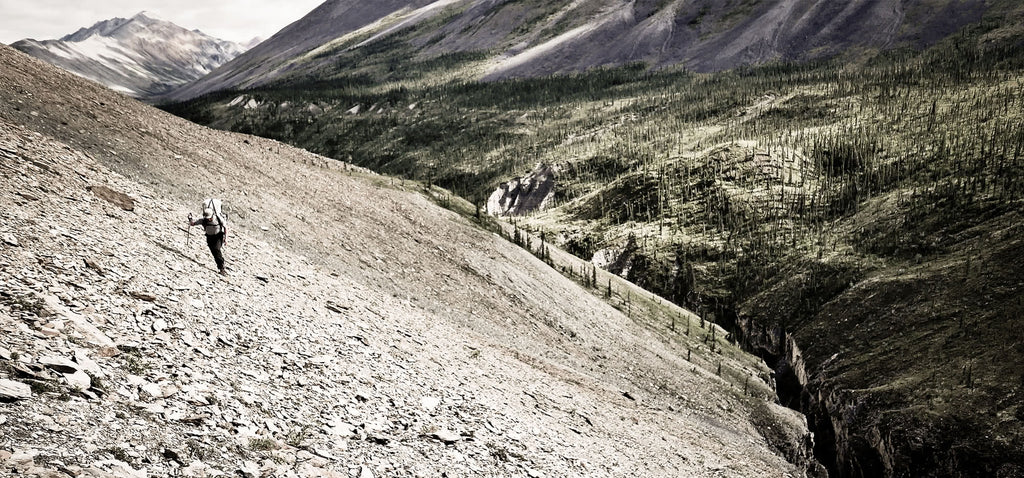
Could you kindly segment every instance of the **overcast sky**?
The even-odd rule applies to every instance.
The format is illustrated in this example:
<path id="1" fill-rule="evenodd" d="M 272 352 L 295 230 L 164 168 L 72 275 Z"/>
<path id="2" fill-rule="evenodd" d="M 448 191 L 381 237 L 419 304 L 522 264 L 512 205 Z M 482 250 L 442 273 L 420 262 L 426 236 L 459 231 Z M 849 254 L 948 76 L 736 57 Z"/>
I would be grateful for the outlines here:
<path id="1" fill-rule="evenodd" d="M 42 40 L 59 38 L 100 21 L 116 17 L 128 18 L 142 11 L 155 18 L 170 21 L 188 29 L 197 29 L 220 39 L 244 42 L 256 37 L 267 38 L 320 5 L 325 0 L 69 0 L 0 0 L 0 42 L 7 44 L 26 38 Z"/>

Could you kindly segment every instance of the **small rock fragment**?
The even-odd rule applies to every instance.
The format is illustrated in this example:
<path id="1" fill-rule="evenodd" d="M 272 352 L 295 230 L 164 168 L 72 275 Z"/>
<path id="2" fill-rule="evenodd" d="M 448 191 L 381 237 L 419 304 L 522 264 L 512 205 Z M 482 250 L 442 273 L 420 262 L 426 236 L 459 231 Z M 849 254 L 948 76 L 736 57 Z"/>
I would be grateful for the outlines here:
<path id="1" fill-rule="evenodd" d="M 91 377 L 83 371 L 78 370 L 70 374 L 64 374 L 65 379 L 72 388 L 77 391 L 85 391 L 92 387 Z"/>
<path id="2" fill-rule="evenodd" d="M 181 469 L 181 476 L 188 478 L 203 478 L 207 477 L 210 469 L 207 465 L 200 461 L 194 461 L 186 467 Z"/>
<path id="3" fill-rule="evenodd" d="M 149 302 L 154 302 L 157 297 L 151 294 L 142 292 L 134 291 L 129 291 L 129 295 L 137 299 Z"/>
<path id="4" fill-rule="evenodd" d="M 441 402 L 441 398 L 431 397 L 423 397 L 421 400 L 421 406 L 424 410 L 428 411 L 432 411 L 438 407 Z"/>
<path id="5" fill-rule="evenodd" d="M 245 478 L 259 478 L 261 475 L 260 467 L 257 463 L 250 461 L 245 461 L 237 472 Z"/>
<path id="6" fill-rule="evenodd" d="M 327 435 L 338 437 L 353 437 L 356 433 L 356 427 L 346 422 L 339 420 L 333 420 L 324 430 Z"/>
<path id="7" fill-rule="evenodd" d="M 21 400 L 31 398 L 32 394 L 30 386 L 20 382 L 4 379 L 0 381 L 0 399 L 11 400 Z"/>
<path id="8" fill-rule="evenodd" d="M 86 188 L 99 198 L 111 203 L 126 211 L 133 211 L 135 207 L 135 201 L 127 195 L 113 190 L 105 186 L 90 186 Z"/>
<path id="9" fill-rule="evenodd" d="M 105 273 L 104 269 L 95 261 L 85 257 L 84 262 L 86 266 L 94 270 L 101 275 L 104 275 Z"/>
<path id="10" fill-rule="evenodd" d="M 319 456 L 328 460 L 337 461 L 339 458 L 335 456 L 328 451 L 324 449 L 320 448 L 312 448 L 313 453 Z"/>
<path id="11" fill-rule="evenodd" d="M 146 394 L 153 399 L 157 399 L 162 398 L 162 392 L 160 387 L 157 383 L 148 382 L 140 387 L 140 390 Z"/>
<path id="12" fill-rule="evenodd" d="M 12 234 L 6 234 L 4 235 L 3 236 L 3 242 L 10 246 L 16 247 L 20 247 L 20 245 L 16 237 Z"/>
<path id="13" fill-rule="evenodd" d="M 442 442 L 448 444 L 452 444 L 457 442 L 461 440 L 461 436 L 451 431 L 443 429 L 440 429 L 430 434 L 430 436 L 437 439 Z"/>
<path id="14" fill-rule="evenodd" d="M 40 451 L 29 449 L 27 450 L 15 450 L 13 454 L 7 459 L 7 465 L 16 471 L 24 473 L 35 466 L 34 458 L 40 454 Z"/>
<path id="15" fill-rule="evenodd" d="M 170 448 L 165 448 L 163 451 L 163 457 L 169 460 L 172 460 L 180 464 L 184 465 L 184 458 L 185 454 L 181 451 Z"/>
<path id="16" fill-rule="evenodd" d="M 159 333 L 167 329 L 168 327 L 166 320 L 159 318 L 155 320 L 152 325 L 153 332 Z"/>
<path id="17" fill-rule="evenodd" d="M 67 358 L 50 356 L 48 357 L 43 357 L 39 359 L 39 363 L 47 367 L 63 374 L 72 374 L 79 370 L 79 365 Z"/>
<path id="18" fill-rule="evenodd" d="M 82 370 L 94 377 L 104 377 L 106 376 L 99 364 L 94 361 L 82 350 L 75 350 L 75 359 L 74 359 L 80 370 Z"/>
<path id="19" fill-rule="evenodd" d="M 82 337 L 87 342 L 101 348 L 115 346 L 114 342 L 104 333 L 97 327 L 89 321 L 86 317 L 70 312 L 62 313 L 71 323 L 74 328 Z"/>

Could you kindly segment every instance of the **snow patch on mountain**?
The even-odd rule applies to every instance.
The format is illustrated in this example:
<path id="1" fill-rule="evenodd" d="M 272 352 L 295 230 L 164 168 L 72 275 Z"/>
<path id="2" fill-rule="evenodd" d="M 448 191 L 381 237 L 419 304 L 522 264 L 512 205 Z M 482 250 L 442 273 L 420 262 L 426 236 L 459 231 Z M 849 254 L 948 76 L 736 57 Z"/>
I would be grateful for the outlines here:
<path id="1" fill-rule="evenodd" d="M 405 11 L 400 11 L 396 14 L 402 18 L 398 23 L 382 31 L 357 45 L 356 48 L 369 44 L 381 38 L 383 38 L 395 32 L 414 25 L 422 21 L 432 17 L 445 7 L 461 2 L 463 0 L 440 0 L 426 6 L 416 9 L 405 14 Z"/>
<path id="2" fill-rule="evenodd" d="M 148 98 L 165 92 L 201 77 L 247 50 L 246 46 L 215 38 L 196 30 L 188 30 L 172 23 L 156 19 L 143 12 L 128 19 L 116 18 L 99 22 L 89 28 L 83 28 L 58 40 L 39 41 L 28 39 L 17 42 L 12 46 L 24 52 L 115 90 L 140 98 Z"/>

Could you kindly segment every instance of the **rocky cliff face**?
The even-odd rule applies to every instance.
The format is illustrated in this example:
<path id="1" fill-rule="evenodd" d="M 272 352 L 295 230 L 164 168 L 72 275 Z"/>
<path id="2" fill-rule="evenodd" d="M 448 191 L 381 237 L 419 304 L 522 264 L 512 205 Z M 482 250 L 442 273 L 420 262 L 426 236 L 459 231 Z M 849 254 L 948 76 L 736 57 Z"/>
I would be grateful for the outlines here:
<path id="1" fill-rule="evenodd" d="M 550 206 L 554 198 L 556 182 L 556 172 L 551 166 L 541 165 L 528 175 L 501 184 L 488 199 L 486 209 L 488 214 L 501 216 L 514 215 L 520 215 L 543 210 Z"/>
<path id="2" fill-rule="evenodd" d="M 738 326 L 743 340 L 775 366 L 780 394 L 786 404 L 807 414 L 818 445 L 817 456 L 828 465 L 832 476 L 861 478 L 880 476 L 1023 476 L 1024 414 L 1018 404 L 1024 388 L 1019 366 L 1023 340 L 1015 318 L 1021 314 L 1019 296 L 1023 241 L 1019 240 L 1022 227 L 1018 211 L 996 211 L 979 218 L 971 232 L 947 238 L 948 251 L 930 260 L 896 269 L 878 271 L 859 281 L 840 268 L 797 271 L 746 304 L 740 312 Z"/>
<path id="3" fill-rule="evenodd" d="M 191 31 L 168 22 L 155 19 L 141 13 L 131 18 L 116 18 L 100 22 L 89 28 L 83 28 L 58 40 L 39 41 L 31 39 L 22 40 L 13 44 L 14 48 L 120 92 L 139 98 L 146 98 L 161 94 L 203 76 L 246 50 L 242 45 L 214 38 L 197 31 Z"/>
<path id="4" fill-rule="evenodd" d="M 400 475 L 591 476 L 769 476 L 800 473 L 775 450 L 800 450 L 808 436 L 801 417 L 765 400 L 774 394 L 756 361 L 731 347 L 712 356 L 696 351 L 689 362 L 682 343 L 615 310 L 523 251 L 414 192 L 389 187 L 387 179 L 268 140 L 200 128 L 0 46 L 0 376 L 0 465 L 18 475 L 88 476 L 393 476 Z M 183 219 L 210 195 L 222 198 L 231 219 L 227 246 L 229 277 L 218 277 L 197 230 L 187 235 Z M 754 376 L 742 389 L 734 377 Z M 733 377 L 715 374 L 722 362 Z"/>

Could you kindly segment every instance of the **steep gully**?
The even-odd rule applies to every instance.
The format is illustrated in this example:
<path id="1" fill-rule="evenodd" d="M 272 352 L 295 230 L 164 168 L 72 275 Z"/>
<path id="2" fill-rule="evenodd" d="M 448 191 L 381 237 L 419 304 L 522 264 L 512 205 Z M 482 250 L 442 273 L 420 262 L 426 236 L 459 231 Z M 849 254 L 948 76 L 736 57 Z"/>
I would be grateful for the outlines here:
<path id="1" fill-rule="evenodd" d="M 893 468 L 892 459 L 886 460 L 884 450 L 893 449 L 881 432 L 871 434 L 877 439 L 869 441 L 852 430 L 842 416 L 842 411 L 858 405 L 844 402 L 840 394 L 821 377 L 814 378 L 810 375 L 801 350 L 794 337 L 780 326 L 768 327 L 752 318 L 732 312 L 721 315 L 726 323 L 722 324 L 742 345 L 744 349 L 762 358 L 774 372 L 777 393 L 781 404 L 806 415 L 808 428 L 814 435 L 814 457 L 825 467 L 830 477 L 868 477 L 891 476 Z"/>

